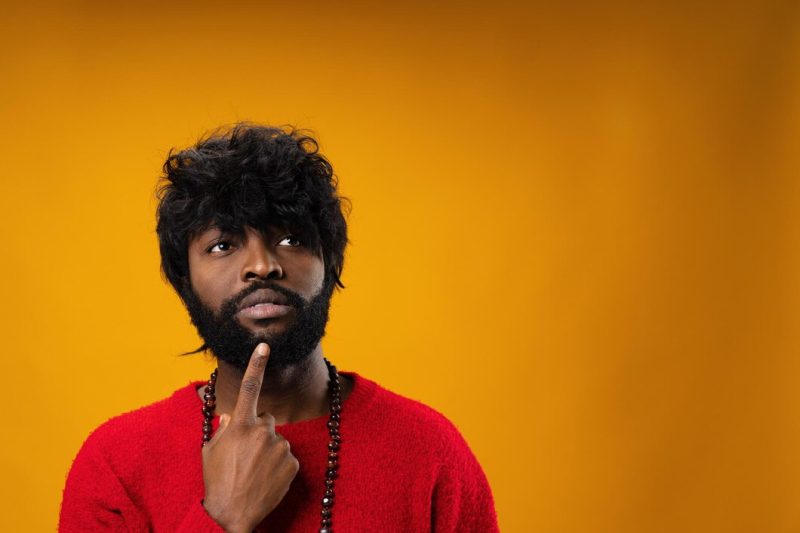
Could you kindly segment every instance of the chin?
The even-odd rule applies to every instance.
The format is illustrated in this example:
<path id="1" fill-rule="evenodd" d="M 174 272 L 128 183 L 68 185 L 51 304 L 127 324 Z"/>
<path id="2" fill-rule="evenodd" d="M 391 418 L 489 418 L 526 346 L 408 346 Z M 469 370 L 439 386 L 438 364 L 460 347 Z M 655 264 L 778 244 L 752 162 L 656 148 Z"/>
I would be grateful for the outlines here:
<path id="1" fill-rule="evenodd" d="M 270 345 L 284 332 L 282 331 L 259 329 L 254 329 L 248 328 L 250 335 L 250 341 L 254 350 L 258 343 L 264 342 Z"/>
<path id="2" fill-rule="evenodd" d="M 250 337 L 254 343 L 253 348 L 254 350 L 257 343 L 264 342 L 271 346 L 274 341 L 286 333 L 286 328 L 276 328 L 270 327 L 268 328 L 247 328 L 250 333 Z"/>

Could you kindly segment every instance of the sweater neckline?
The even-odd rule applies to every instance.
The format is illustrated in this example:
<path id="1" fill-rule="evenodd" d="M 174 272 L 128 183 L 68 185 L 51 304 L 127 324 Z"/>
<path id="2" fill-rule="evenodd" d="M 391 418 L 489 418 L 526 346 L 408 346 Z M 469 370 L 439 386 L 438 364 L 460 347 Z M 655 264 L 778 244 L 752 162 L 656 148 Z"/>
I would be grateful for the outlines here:
<path id="1" fill-rule="evenodd" d="M 349 395 L 342 404 L 343 412 L 357 412 L 367 405 L 375 391 L 376 385 L 373 381 L 367 379 L 354 372 L 346 371 L 339 371 L 340 375 L 347 376 L 353 380 L 353 387 Z M 186 404 L 195 414 L 197 419 L 202 419 L 201 409 L 203 404 L 196 390 L 207 382 L 205 381 L 192 381 L 188 386 L 176 392 Z M 290 430 L 311 427 L 328 423 L 329 413 L 320 416 L 295 422 L 276 425 L 275 429 Z M 219 422 L 219 415 L 214 414 L 213 427 L 217 429 Z"/>

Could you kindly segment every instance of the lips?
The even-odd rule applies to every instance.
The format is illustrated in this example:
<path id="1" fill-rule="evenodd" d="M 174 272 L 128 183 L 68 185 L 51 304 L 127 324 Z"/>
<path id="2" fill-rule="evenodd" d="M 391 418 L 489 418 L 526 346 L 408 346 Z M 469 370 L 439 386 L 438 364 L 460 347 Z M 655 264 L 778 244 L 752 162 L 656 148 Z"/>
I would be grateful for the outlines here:
<path id="1" fill-rule="evenodd" d="M 269 289 L 261 289 L 244 298 L 241 303 L 237 314 L 248 318 L 257 319 L 275 318 L 288 314 L 292 309 L 282 294 Z"/>

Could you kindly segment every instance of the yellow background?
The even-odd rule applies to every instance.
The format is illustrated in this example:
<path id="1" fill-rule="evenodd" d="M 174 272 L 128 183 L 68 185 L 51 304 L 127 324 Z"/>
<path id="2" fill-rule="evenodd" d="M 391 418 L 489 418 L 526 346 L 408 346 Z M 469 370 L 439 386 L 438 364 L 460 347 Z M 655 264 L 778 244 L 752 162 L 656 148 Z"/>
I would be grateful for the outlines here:
<path id="1" fill-rule="evenodd" d="M 3 8 L 0 55 L 2 270 L 2 398 L 5 424 L 0 441 L 0 531 L 46 531 L 55 528 L 65 472 L 87 432 L 109 417 L 161 398 L 212 368 L 202 356 L 177 357 L 199 342 L 177 298 L 159 276 L 152 193 L 167 149 L 190 143 L 209 128 L 243 119 L 315 129 L 354 206 L 344 280 L 348 288 L 336 296 L 325 349 L 334 362 L 441 410 L 460 427 L 492 482 L 502 530 L 557 532 L 800 532 L 800 434 L 798 140 L 800 112 L 800 15 L 797 2 L 556 2 L 529 4 L 497 1 L 424 3 L 222 2 L 21 2 Z"/>

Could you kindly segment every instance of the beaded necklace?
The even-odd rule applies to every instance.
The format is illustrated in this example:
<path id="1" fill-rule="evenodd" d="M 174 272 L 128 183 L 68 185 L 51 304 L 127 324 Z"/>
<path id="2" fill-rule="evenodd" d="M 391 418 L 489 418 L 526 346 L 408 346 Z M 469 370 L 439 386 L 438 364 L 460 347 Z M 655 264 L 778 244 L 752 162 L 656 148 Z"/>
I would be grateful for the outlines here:
<path id="1" fill-rule="evenodd" d="M 341 392 L 339 376 L 335 366 L 324 358 L 329 374 L 328 390 L 330 415 L 327 424 L 330 439 L 328 443 L 328 458 L 326 474 L 324 482 L 325 488 L 324 495 L 321 501 L 322 507 L 319 533 L 332 533 L 332 508 L 334 501 L 334 481 L 337 476 L 340 443 L 341 439 L 339 431 L 341 406 Z M 212 438 L 212 423 L 216 403 L 215 388 L 217 376 L 217 368 L 212 373 L 205 388 L 202 412 L 204 420 L 202 430 L 203 434 L 202 446 L 206 445 Z"/>

